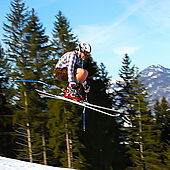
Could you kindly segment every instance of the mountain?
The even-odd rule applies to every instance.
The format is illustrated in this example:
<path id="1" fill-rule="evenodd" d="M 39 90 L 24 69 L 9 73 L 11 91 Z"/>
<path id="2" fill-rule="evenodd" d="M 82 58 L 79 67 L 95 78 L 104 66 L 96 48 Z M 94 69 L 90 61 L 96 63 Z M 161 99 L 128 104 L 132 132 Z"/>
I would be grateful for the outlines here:
<path id="1" fill-rule="evenodd" d="M 151 99 L 156 100 L 154 99 L 159 99 L 159 100 L 164 96 L 169 103 L 170 103 L 170 69 L 168 68 L 166 68 L 160 65 L 152 65 L 148 67 L 147 68 L 140 72 L 141 77 L 140 79 L 148 89 L 147 91 Z M 116 80 L 114 80 L 109 83 L 111 84 L 109 90 L 108 88 L 108 93 L 113 93 L 115 89 L 118 90 L 119 90 L 116 84 Z"/>
<path id="2" fill-rule="evenodd" d="M 170 69 L 168 68 L 166 68 L 160 65 L 152 65 L 141 71 L 140 76 L 141 74 L 141 80 L 143 80 L 143 82 L 148 89 L 147 91 L 150 96 L 151 94 L 151 99 L 160 99 L 164 96 L 169 103 L 170 101 Z"/>

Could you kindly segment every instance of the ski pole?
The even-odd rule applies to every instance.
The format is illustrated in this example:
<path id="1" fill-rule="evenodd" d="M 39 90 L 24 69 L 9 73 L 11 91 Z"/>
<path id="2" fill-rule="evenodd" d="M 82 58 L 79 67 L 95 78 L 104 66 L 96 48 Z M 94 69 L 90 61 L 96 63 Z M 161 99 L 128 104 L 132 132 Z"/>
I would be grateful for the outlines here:
<path id="1" fill-rule="evenodd" d="M 85 122 L 86 114 L 85 116 L 86 106 L 84 106 L 83 111 L 83 130 L 85 133 L 85 127 L 86 129 L 85 124 L 86 126 Z M 86 92 L 85 100 L 87 101 L 87 94 Z"/>

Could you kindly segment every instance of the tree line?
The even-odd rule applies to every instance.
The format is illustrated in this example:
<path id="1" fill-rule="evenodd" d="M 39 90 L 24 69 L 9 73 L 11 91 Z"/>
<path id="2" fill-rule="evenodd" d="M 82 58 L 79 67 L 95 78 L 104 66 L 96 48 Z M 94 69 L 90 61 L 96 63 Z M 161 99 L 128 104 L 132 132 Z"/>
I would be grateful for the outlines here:
<path id="1" fill-rule="evenodd" d="M 35 89 L 39 89 L 54 94 L 59 94 L 60 90 L 35 83 L 19 82 L 14 81 L 23 79 L 40 80 L 49 84 L 61 87 L 66 89 L 67 83 L 56 80 L 54 76 L 54 66 L 57 61 L 64 53 L 75 49 L 79 41 L 78 37 L 73 34 L 67 19 L 60 10 L 56 15 L 51 40 L 47 34 L 34 9 L 29 9 L 26 5 L 23 0 L 12 0 L 10 6 L 10 11 L 6 16 L 6 21 L 3 26 L 4 32 L 3 38 L 0 47 L 0 138 L 0 155 L 4 156 L 53 166 L 92 170 L 133 169 L 167 169 L 170 167 L 169 156 L 170 151 L 169 144 L 169 119 L 170 107 L 167 101 L 164 97 L 160 100 L 156 100 L 154 105 L 150 105 L 151 100 L 145 86 L 140 80 L 140 74 L 137 67 L 131 63 L 130 57 L 126 54 L 123 56 L 122 65 L 119 71 L 120 81 L 117 81 L 118 90 L 115 89 L 112 93 L 107 93 L 111 79 L 103 63 L 99 65 L 93 60 L 92 56 L 85 59 L 83 67 L 89 71 L 88 81 L 91 87 L 91 91 L 88 95 L 88 101 L 95 104 L 117 109 L 123 111 L 120 116 L 112 117 L 86 109 L 86 115 L 85 120 L 86 130 L 83 132 L 82 107 L 59 100 L 43 98 L 38 95 Z"/>

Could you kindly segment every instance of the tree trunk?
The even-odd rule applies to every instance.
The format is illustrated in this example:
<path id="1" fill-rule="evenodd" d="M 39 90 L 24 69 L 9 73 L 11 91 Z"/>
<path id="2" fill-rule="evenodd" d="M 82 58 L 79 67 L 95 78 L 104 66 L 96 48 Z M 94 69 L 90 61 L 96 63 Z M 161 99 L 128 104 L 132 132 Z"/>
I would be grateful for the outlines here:
<path id="1" fill-rule="evenodd" d="M 46 152 L 46 146 L 45 139 L 45 135 L 43 133 L 42 137 L 42 141 L 43 153 L 43 161 L 44 165 L 47 165 L 47 161 Z"/>
<path id="2" fill-rule="evenodd" d="M 68 168 L 73 168 L 73 162 L 72 147 L 72 140 L 70 138 L 68 127 L 67 120 L 67 116 L 66 117 L 66 122 L 65 126 L 66 128 L 66 139 L 67 153 L 68 164 Z M 66 116 L 67 114 L 66 107 L 65 109 L 64 107 L 64 112 Z"/>
<path id="3" fill-rule="evenodd" d="M 32 164 L 33 161 L 32 155 L 31 140 L 30 131 L 29 126 L 29 122 L 26 123 L 27 129 L 27 137 L 28 149 L 29 159 Z M 25 105 L 25 113 L 28 117 L 28 103 L 27 94 L 25 90 L 24 91 Z M 24 81 L 23 83 L 24 87 L 26 84 Z"/>
<path id="4" fill-rule="evenodd" d="M 33 161 L 32 154 L 31 141 L 30 131 L 29 127 L 29 123 L 27 123 L 27 135 L 28 147 L 29 159 L 32 164 Z"/>
<path id="5" fill-rule="evenodd" d="M 71 168 L 71 163 L 70 150 L 69 139 L 69 135 L 67 131 L 66 134 L 66 140 L 67 152 L 68 166 L 68 168 Z"/>
<path id="6" fill-rule="evenodd" d="M 139 121 L 139 131 L 140 145 L 140 154 L 141 164 L 143 168 L 143 143 L 142 139 L 143 141 L 142 130 L 142 126 L 141 113 L 140 105 L 140 101 L 138 98 L 138 107 L 139 115 L 138 113 Z"/>

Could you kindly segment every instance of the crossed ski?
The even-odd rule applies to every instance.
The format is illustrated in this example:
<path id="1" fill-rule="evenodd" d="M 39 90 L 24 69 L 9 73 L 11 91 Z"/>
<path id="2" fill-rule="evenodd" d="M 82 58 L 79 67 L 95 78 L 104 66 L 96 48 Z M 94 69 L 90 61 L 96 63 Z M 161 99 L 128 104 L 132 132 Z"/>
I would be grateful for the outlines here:
<path id="1" fill-rule="evenodd" d="M 63 97 L 65 96 L 60 96 L 45 92 L 44 92 L 40 90 L 36 89 L 36 90 L 40 96 L 54 99 L 58 99 L 73 103 L 87 108 L 93 110 L 104 114 L 110 116 L 115 117 L 120 116 L 121 111 L 117 110 L 115 110 L 108 108 L 96 105 L 86 102 L 81 102 L 74 100 Z M 104 109 L 102 110 L 107 110 L 112 111 L 117 113 L 115 114 L 111 114 L 101 110 L 100 110 L 96 108 Z"/>
<path id="2" fill-rule="evenodd" d="M 120 116 L 121 112 L 122 113 L 124 112 L 120 110 L 116 110 L 109 108 L 97 105 L 92 104 L 87 102 L 80 102 L 70 99 L 66 98 L 63 96 L 56 95 L 41 91 L 41 90 L 36 89 L 36 90 L 39 94 L 41 96 L 50 98 L 63 100 L 69 102 L 82 106 L 82 107 L 90 109 L 104 114 L 110 116 L 115 117 Z M 24 82 L 37 83 L 47 86 L 52 86 L 48 84 L 41 81 L 33 80 L 16 80 L 14 81 L 20 82 Z M 59 87 L 54 85 L 54 88 L 62 91 L 64 90 Z M 102 111 L 105 110 L 112 111 L 115 113 L 113 114 L 108 113 L 104 111 Z M 101 110 L 102 108 L 103 110 Z"/>

